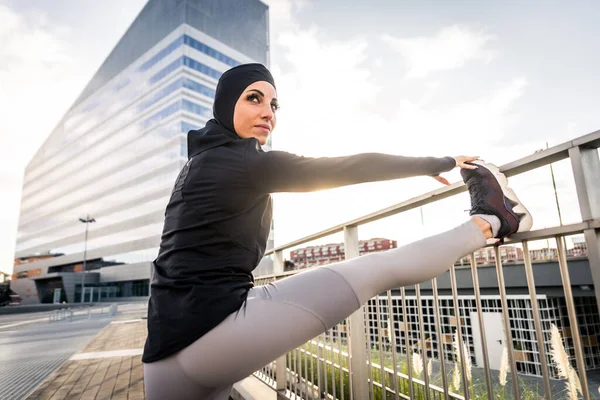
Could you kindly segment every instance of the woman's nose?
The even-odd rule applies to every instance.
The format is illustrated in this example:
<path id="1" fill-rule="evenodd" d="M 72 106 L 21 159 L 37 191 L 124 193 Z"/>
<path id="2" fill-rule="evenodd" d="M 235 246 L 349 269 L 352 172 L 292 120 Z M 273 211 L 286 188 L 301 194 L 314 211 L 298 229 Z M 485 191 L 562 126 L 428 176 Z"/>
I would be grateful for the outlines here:
<path id="1" fill-rule="evenodd" d="M 274 118 L 274 112 L 269 104 L 263 111 L 262 116 L 264 119 L 271 120 Z"/>

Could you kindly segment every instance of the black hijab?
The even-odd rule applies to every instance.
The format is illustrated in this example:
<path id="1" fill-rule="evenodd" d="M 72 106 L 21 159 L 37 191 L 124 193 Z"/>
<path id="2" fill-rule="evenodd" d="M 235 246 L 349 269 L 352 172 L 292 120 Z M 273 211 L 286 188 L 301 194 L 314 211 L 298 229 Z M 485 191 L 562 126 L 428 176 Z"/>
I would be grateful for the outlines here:
<path id="1" fill-rule="evenodd" d="M 204 128 L 197 130 L 193 130 L 188 133 L 188 157 L 190 158 L 204 150 L 221 145 L 231 140 L 240 139 L 235 131 L 233 120 L 235 105 L 240 96 L 247 87 L 253 83 L 259 81 L 264 81 L 268 82 L 275 87 L 275 82 L 270 72 L 264 65 L 256 63 L 244 64 L 232 68 L 223 73 L 217 84 L 213 106 L 213 119 L 209 120 Z"/>

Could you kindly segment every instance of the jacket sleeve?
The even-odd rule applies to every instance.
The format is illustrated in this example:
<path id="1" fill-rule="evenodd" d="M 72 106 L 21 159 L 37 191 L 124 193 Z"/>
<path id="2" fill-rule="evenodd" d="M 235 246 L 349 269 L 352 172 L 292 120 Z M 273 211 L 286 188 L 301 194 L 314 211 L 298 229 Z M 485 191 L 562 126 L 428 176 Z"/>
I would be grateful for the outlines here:
<path id="1" fill-rule="evenodd" d="M 452 169 L 457 165 L 453 157 L 438 158 L 434 157 L 408 157 L 376 153 L 366 153 L 341 157 L 309 158 L 282 151 L 262 151 L 257 141 L 251 140 L 246 150 L 245 159 L 248 174 L 258 190 L 266 193 L 285 192 L 308 192 L 367 182 L 381 181 L 425 175 L 433 176 Z"/>

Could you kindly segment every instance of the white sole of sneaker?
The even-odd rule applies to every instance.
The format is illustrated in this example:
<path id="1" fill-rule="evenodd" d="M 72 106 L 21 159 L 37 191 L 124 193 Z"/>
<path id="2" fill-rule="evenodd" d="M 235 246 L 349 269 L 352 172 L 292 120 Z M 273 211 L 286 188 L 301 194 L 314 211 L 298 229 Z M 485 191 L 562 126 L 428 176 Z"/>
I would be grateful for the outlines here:
<path id="1" fill-rule="evenodd" d="M 508 180 L 504 174 L 500 172 L 499 168 L 495 165 L 490 163 L 486 163 L 480 160 L 477 160 L 472 163 L 480 165 L 488 169 L 494 176 L 500 185 L 504 195 L 510 201 L 513 206 L 513 210 L 520 220 L 518 232 L 522 232 L 531 230 L 533 223 L 533 219 L 531 214 L 518 198 L 513 190 L 508 185 Z"/>

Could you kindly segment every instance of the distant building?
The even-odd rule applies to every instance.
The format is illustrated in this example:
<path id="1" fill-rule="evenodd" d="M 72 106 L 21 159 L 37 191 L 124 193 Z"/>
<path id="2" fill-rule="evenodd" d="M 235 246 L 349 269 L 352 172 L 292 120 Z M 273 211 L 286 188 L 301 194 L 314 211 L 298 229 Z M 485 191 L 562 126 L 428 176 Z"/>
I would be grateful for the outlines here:
<path id="1" fill-rule="evenodd" d="M 520 247 L 507 245 L 500 247 L 500 257 L 502 262 L 522 262 L 524 259 L 523 251 Z M 558 259 L 558 248 L 548 248 L 534 249 L 529 250 L 530 256 L 532 262 L 538 262 Z M 572 248 L 567 249 L 566 254 L 567 258 L 584 257 L 588 256 L 587 246 L 584 238 L 575 236 L 571 239 L 573 244 Z M 478 250 L 474 253 L 478 265 L 495 264 L 495 249 L 491 247 L 487 247 Z M 459 260 L 454 264 L 457 266 L 470 266 L 470 255 Z"/>
<path id="2" fill-rule="evenodd" d="M 513 246 L 503 246 L 499 248 L 500 253 L 500 257 L 503 262 L 515 262 L 523 259 L 523 252 L 521 248 Z M 477 264 L 491 264 L 495 263 L 495 248 L 488 247 L 477 250 L 474 254 Z M 470 255 L 459 260 L 456 265 L 470 265 Z"/>
<path id="3" fill-rule="evenodd" d="M 588 251 L 586 242 L 584 237 L 582 236 L 576 236 L 572 238 L 573 246 L 573 248 L 569 249 L 568 252 L 570 256 L 575 257 L 587 257 L 588 255 Z"/>
<path id="4" fill-rule="evenodd" d="M 554 260 L 558 259 L 558 249 L 554 248 L 544 248 L 540 249 L 530 250 L 529 252 L 531 256 L 531 260 L 534 261 L 550 260 Z"/>
<path id="5" fill-rule="evenodd" d="M 29 256 L 25 256 L 17 258 L 15 258 L 14 262 L 14 266 L 18 266 L 24 264 L 30 263 L 55 257 L 63 256 L 64 254 L 59 253 L 57 254 L 42 254 Z"/>
<path id="6" fill-rule="evenodd" d="M 308 268 L 317 265 L 322 265 L 342 261 L 345 259 L 344 243 L 336 243 L 317 246 L 311 246 L 295 250 L 290 252 L 290 260 L 292 264 L 288 264 L 284 270 L 299 269 Z M 375 238 L 368 240 L 363 240 L 359 241 L 359 247 L 360 255 L 397 248 L 397 241 L 380 238 Z"/>

